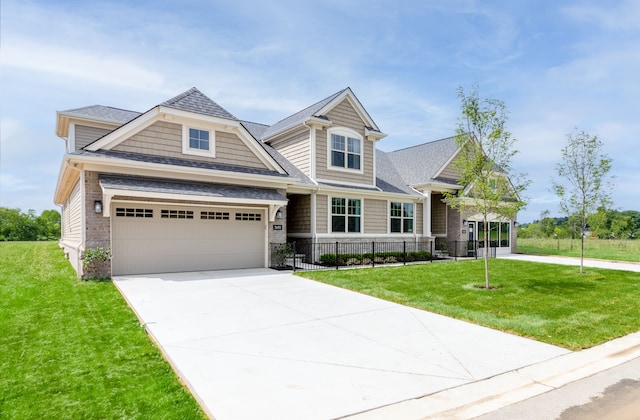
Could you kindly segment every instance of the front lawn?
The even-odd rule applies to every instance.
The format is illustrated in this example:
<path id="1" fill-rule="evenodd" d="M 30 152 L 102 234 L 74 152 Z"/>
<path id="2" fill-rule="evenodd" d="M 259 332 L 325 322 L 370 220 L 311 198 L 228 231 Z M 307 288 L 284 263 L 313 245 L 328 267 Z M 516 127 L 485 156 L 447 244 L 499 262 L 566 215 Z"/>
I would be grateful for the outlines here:
<path id="1" fill-rule="evenodd" d="M 611 260 L 635 262 L 640 262 L 640 240 L 612 240 L 589 238 L 585 240 L 585 258 L 593 258 Z M 518 252 L 529 254 L 554 255 L 580 257 L 580 240 L 568 239 L 536 238 L 518 238 Z"/>
<path id="2" fill-rule="evenodd" d="M 490 264 L 491 284 L 499 287 L 496 291 L 476 288 L 484 283 L 484 268 L 481 260 L 348 270 L 336 270 L 304 272 L 299 275 L 391 301 L 461 319 L 575 350 L 591 347 L 621 336 L 640 330 L 640 273 L 588 268 L 586 274 L 580 275 L 577 267 L 497 259 L 491 259 Z"/>
<path id="3" fill-rule="evenodd" d="M 202 419 L 206 417 L 192 396 L 179 382 L 173 371 L 147 336 L 134 315 L 111 282 L 79 281 L 55 242 L 0 242 L 0 418 L 13 419 L 63 418 L 70 419 L 152 418 L 173 419 Z"/>

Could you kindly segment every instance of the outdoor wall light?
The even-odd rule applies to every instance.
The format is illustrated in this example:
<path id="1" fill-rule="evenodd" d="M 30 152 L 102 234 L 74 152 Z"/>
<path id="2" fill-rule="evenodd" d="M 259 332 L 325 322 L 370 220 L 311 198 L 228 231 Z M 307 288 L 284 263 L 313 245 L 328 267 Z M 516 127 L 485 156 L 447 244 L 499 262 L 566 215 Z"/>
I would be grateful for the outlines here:
<path id="1" fill-rule="evenodd" d="M 277 210 L 276 214 L 276 218 L 278 219 L 282 219 L 283 218 L 283 214 L 282 210 Z"/>
<path id="2" fill-rule="evenodd" d="M 97 200 L 95 201 L 94 202 L 94 211 L 97 213 L 102 213 L 102 201 L 98 200 Z"/>

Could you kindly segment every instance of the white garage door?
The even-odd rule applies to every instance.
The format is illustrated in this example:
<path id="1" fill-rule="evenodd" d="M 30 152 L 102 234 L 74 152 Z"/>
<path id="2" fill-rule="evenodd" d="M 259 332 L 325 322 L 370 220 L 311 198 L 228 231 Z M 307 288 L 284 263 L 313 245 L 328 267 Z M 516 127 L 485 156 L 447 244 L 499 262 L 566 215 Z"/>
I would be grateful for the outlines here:
<path id="1" fill-rule="evenodd" d="M 113 275 L 231 269 L 265 267 L 265 249 L 266 215 L 264 209 L 161 206 L 150 206 L 115 203 L 112 210 L 112 250 L 113 256 L 112 267 Z"/>

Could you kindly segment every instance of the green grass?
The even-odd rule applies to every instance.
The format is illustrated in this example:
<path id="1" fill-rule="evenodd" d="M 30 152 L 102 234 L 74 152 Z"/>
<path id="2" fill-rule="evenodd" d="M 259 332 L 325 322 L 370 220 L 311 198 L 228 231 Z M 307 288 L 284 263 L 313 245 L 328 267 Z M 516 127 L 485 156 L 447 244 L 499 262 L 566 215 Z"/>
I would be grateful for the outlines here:
<path id="1" fill-rule="evenodd" d="M 588 268 L 585 274 L 580 275 L 577 267 L 495 259 L 490 261 L 491 285 L 500 287 L 496 291 L 476 288 L 484 283 L 484 269 L 482 260 L 364 269 L 319 271 L 298 273 L 302 276 L 417 308 L 434 312 L 575 350 L 591 347 L 621 336 L 640 330 L 640 273 Z"/>
<path id="2" fill-rule="evenodd" d="M 585 241 L 585 257 L 619 261 L 640 262 L 640 240 L 617 240 L 595 239 L 590 238 Z M 518 238 L 518 252 L 529 254 L 556 255 L 565 256 L 580 257 L 580 240 L 564 239 L 558 239 Z"/>
<path id="3" fill-rule="evenodd" d="M 0 244 L 0 419 L 44 419 L 51 418 L 80 419 L 147 418 L 162 419 L 202 419 L 206 418 L 193 397 L 180 383 L 172 370 L 140 326 L 137 319 L 111 282 L 79 281 L 55 242 L 5 242 Z"/>

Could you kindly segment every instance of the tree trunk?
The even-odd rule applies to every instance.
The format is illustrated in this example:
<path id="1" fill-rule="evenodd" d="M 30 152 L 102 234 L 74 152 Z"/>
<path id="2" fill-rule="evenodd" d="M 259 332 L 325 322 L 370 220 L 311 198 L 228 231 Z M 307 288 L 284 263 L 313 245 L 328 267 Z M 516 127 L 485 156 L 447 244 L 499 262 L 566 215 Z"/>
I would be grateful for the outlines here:
<path id="1" fill-rule="evenodd" d="M 485 277 L 485 286 L 488 290 L 490 286 L 489 273 L 489 244 L 490 228 L 485 215 L 484 220 L 485 231 L 484 244 L 485 251 L 484 255 Z"/>

